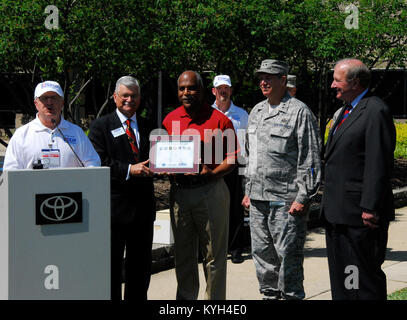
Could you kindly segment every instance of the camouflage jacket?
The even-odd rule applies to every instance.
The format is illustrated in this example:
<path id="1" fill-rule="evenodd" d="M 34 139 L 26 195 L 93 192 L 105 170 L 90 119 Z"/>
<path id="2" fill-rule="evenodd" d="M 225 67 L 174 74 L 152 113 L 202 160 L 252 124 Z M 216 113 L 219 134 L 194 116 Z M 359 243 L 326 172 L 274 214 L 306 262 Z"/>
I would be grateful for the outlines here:
<path id="1" fill-rule="evenodd" d="M 289 202 L 296 201 L 305 205 L 317 191 L 321 178 L 321 161 L 320 156 L 321 144 L 318 126 L 315 117 L 309 108 L 301 101 L 286 94 L 282 99 L 281 103 L 270 112 L 270 103 L 266 100 L 258 103 L 250 113 L 246 138 L 247 165 L 245 175 L 247 179 L 246 188 L 246 194 L 251 199 L 267 201 L 284 201 Z"/>

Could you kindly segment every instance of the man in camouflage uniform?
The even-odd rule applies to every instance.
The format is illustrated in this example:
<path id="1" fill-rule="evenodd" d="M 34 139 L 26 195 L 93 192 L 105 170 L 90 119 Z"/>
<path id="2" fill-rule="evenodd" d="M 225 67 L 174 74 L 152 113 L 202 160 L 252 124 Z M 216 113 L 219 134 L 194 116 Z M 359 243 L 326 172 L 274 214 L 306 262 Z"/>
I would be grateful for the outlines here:
<path id="1" fill-rule="evenodd" d="M 252 254 L 261 291 L 265 299 L 303 299 L 305 295 L 303 284 L 303 251 L 306 233 L 307 210 L 310 199 L 317 191 L 321 177 L 320 140 L 318 127 L 314 116 L 306 105 L 286 92 L 288 66 L 285 62 L 276 60 L 264 60 L 255 74 L 259 78 L 261 91 L 267 99 L 257 104 L 250 113 L 246 143 L 246 151 L 248 155 L 246 193 L 242 203 L 246 207 L 250 207 L 250 223 L 252 243 Z"/>
<path id="2" fill-rule="evenodd" d="M 290 96 L 295 97 L 296 95 L 297 88 L 296 85 L 296 76 L 294 75 L 289 75 L 291 74 L 287 75 L 287 91 Z"/>

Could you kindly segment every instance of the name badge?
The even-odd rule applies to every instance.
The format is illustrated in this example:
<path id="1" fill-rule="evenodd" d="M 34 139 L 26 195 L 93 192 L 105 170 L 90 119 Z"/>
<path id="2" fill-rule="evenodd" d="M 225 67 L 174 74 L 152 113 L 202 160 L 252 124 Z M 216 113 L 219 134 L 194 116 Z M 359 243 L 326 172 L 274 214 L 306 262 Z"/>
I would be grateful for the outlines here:
<path id="1" fill-rule="evenodd" d="M 60 149 L 42 149 L 42 163 L 44 166 L 44 168 L 55 168 L 60 167 Z"/>
<path id="2" fill-rule="evenodd" d="M 112 134 L 115 138 L 124 134 L 125 134 L 124 128 L 122 127 L 115 129 L 111 131 Z"/>
<path id="3" fill-rule="evenodd" d="M 73 144 L 77 144 L 77 140 L 75 136 L 71 136 L 65 135 L 65 138 L 68 143 Z"/>

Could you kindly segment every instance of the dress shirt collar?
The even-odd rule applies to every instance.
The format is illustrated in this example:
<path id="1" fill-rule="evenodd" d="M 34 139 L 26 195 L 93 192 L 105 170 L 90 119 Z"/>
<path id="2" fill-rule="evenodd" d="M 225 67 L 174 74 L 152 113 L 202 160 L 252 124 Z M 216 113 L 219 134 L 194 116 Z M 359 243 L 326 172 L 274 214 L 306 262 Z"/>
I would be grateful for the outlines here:
<path id="1" fill-rule="evenodd" d="M 282 112 L 287 113 L 290 100 L 293 98 L 286 92 L 284 96 L 281 99 L 280 103 L 277 105 L 273 106 L 269 103 L 268 99 L 266 100 L 265 100 L 268 112 L 272 115 L 278 114 L 276 113 L 278 112 Z"/>
<path id="2" fill-rule="evenodd" d="M 352 108 L 355 108 L 356 106 L 364 96 L 367 93 L 368 89 L 367 89 L 364 91 L 351 102 Z"/>
<path id="3" fill-rule="evenodd" d="M 126 120 L 129 119 L 116 108 L 116 112 L 121 122 L 121 123 L 125 125 Z M 137 117 L 135 112 L 134 114 L 130 119 L 133 121 L 131 122 L 137 125 Z"/>
<path id="4" fill-rule="evenodd" d="M 38 116 L 38 112 L 36 115 L 36 118 L 32 121 L 32 125 L 37 132 L 42 131 L 47 131 L 52 132 L 56 130 L 56 127 L 55 129 L 51 129 L 43 125 Z M 61 118 L 60 122 L 57 127 L 58 127 L 63 129 L 68 128 L 68 122 L 64 119 L 62 115 L 61 114 Z"/>
<path id="5" fill-rule="evenodd" d="M 236 107 L 233 102 L 232 100 L 229 108 L 224 114 L 226 115 L 231 114 L 232 114 L 236 112 Z M 222 113 L 224 112 L 220 109 L 218 107 L 216 103 L 216 99 L 212 106 L 214 108 L 222 112 Z"/>

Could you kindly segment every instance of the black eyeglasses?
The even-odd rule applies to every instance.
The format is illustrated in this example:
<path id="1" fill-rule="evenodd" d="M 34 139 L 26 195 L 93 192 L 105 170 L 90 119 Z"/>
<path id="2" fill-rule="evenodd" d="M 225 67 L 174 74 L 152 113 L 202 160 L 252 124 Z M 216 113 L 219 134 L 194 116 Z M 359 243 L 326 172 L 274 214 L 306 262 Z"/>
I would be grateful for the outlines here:
<path id="1" fill-rule="evenodd" d="M 126 94 L 122 95 L 118 94 L 119 97 L 123 100 L 128 100 L 130 98 L 133 100 L 137 99 L 139 95 L 140 94 L 136 94 L 130 95 Z"/>
<path id="2" fill-rule="evenodd" d="M 52 96 L 43 96 L 39 97 L 39 100 L 44 103 L 48 101 L 49 100 L 51 100 L 51 102 L 56 102 L 58 100 L 59 96 L 58 95 L 54 95 Z"/>

